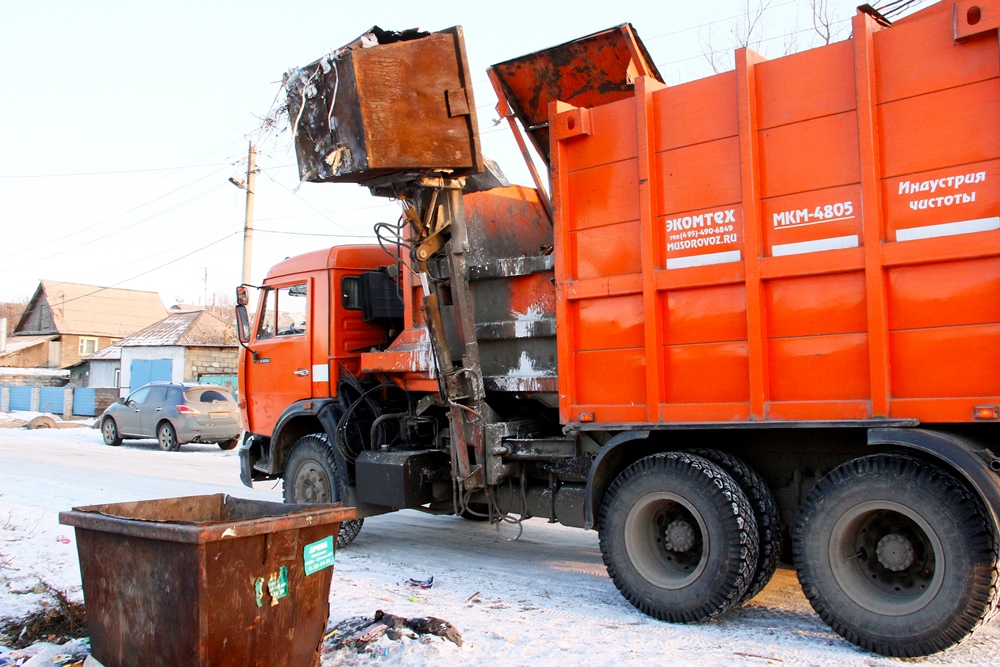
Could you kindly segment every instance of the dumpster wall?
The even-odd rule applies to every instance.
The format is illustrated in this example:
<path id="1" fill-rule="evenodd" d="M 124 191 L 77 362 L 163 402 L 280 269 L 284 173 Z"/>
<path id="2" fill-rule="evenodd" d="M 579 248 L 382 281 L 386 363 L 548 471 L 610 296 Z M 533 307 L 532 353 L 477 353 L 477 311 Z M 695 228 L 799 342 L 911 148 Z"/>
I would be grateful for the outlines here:
<path id="1" fill-rule="evenodd" d="M 319 648 L 328 618 L 334 544 L 340 521 L 355 517 L 355 509 L 336 506 L 308 506 L 241 500 L 219 494 L 84 507 L 60 513 L 60 523 L 75 525 L 89 632 L 94 656 L 108 667 L 130 667 L 139 664 L 155 667 L 244 667 L 248 665 L 306 667 L 319 664 Z M 314 554 L 328 544 L 328 557 L 318 570 Z"/>
<path id="2" fill-rule="evenodd" d="M 637 80 L 635 97 L 586 110 L 555 102 L 550 109 L 555 222 L 560 409 L 563 422 L 708 422 L 914 418 L 929 422 L 972 422 L 975 406 L 1000 404 L 1000 186 L 1000 135 L 995 122 L 1000 106 L 997 26 L 964 27 L 968 38 L 956 43 L 954 5 L 942 2 L 884 29 L 864 14 L 855 17 L 851 40 L 770 61 L 748 50 L 738 51 L 736 71 L 668 88 L 646 76 Z"/>

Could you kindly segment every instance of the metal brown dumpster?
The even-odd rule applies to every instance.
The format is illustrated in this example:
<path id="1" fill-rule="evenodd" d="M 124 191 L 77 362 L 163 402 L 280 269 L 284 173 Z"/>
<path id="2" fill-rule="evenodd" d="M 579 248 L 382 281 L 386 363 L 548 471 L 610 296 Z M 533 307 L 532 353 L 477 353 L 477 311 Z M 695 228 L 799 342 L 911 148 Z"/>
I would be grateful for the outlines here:
<path id="1" fill-rule="evenodd" d="M 356 517 L 355 509 L 338 506 L 299 505 L 241 499 L 221 494 L 78 507 L 59 514 L 60 523 L 75 527 L 90 638 L 94 657 L 107 667 L 245 666 L 250 665 L 305 667 L 319 664 L 320 646 L 328 617 L 335 541 L 340 522 Z"/>

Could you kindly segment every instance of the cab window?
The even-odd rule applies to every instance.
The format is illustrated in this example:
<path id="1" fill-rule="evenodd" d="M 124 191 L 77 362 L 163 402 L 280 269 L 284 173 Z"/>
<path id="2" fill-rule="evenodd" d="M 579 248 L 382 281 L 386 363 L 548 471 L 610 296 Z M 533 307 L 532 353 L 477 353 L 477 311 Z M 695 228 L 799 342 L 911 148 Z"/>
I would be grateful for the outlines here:
<path id="1" fill-rule="evenodd" d="M 257 333 L 257 340 L 267 339 L 277 336 L 288 336 L 305 334 L 308 312 L 307 285 L 303 283 L 276 289 L 267 289 L 263 296 L 258 316 Z"/>
<path id="2" fill-rule="evenodd" d="M 305 333 L 307 321 L 308 304 L 306 283 L 277 289 L 276 330 L 278 336 L 300 335 Z"/>
<path id="3" fill-rule="evenodd" d="M 257 317 L 257 340 L 273 338 L 274 334 L 274 318 L 276 294 L 274 290 L 270 289 L 266 289 L 263 293 Z"/>

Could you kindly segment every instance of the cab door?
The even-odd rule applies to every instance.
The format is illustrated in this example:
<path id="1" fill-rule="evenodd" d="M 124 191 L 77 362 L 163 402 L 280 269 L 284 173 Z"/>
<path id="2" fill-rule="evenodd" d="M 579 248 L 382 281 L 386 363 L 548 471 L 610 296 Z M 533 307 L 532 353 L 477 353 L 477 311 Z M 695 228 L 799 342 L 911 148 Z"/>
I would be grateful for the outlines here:
<path id="1" fill-rule="evenodd" d="M 311 323 L 312 279 L 300 278 L 283 284 L 270 285 L 263 289 L 256 319 L 254 335 L 249 344 L 250 355 L 245 364 L 249 426 L 250 432 L 271 436 L 277 420 L 286 408 L 297 401 L 311 398 Z"/>

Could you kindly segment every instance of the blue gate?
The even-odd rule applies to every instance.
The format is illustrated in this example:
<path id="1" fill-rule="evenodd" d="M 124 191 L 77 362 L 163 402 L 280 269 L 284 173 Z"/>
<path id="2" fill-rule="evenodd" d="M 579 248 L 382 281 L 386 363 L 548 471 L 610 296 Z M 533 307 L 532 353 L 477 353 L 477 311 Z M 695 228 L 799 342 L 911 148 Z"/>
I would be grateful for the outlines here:
<path id="1" fill-rule="evenodd" d="M 150 382 L 157 381 L 172 381 L 172 359 L 136 359 L 131 361 L 130 370 L 129 390 L 132 391 Z"/>
<path id="2" fill-rule="evenodd" d="M 65 395 L 65 389 L 62 387 L 40 387 L 39 411 L 53 414 L 62 415 L 64 411 Z"/>
<path id="3" fill-rule="evenodd" d="M 32 388 L 27 386 L 10 386 L 9 406 L 11 411 L 31 411 L 31 400 Z"/>
<path id="4" fill-rule="evenodd" d="M 96 416 L 96 389 L 92 388 L 84 388 L 78 387 L 73 389 L 73 405 L 72 414 L 80 416 Z"/>

